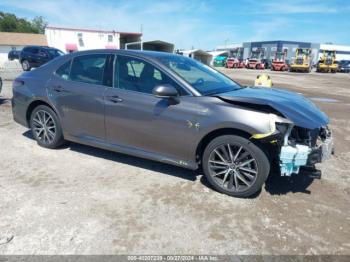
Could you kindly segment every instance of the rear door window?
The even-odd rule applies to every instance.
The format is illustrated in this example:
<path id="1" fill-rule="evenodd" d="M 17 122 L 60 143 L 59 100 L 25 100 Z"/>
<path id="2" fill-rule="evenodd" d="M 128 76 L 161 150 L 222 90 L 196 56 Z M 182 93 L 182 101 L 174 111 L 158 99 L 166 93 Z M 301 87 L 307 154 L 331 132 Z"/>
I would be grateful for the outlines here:
<path id="1" fill-rule="evenodd" d="M 74 58 L 71 66 L 70 75 L 70 80 L 80 82 L 99 85 L 103 84 L 104 69 L 105 69 L 108 54 L 93 54 L 91 55 L 85 55 Z"/>

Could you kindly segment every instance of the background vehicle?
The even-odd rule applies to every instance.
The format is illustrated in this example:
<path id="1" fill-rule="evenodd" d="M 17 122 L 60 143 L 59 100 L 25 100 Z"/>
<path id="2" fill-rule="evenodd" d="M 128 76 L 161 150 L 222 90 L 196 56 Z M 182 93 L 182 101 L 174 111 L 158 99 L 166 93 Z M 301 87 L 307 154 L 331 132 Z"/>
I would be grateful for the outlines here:
<path id="1" fill-rule="evenodd" d="M 336 51 L 332 50 L 323 50 L 323 52 L 322 56 L 318 62 L 316 71 L 319 72 L 329 72 L 336 73 L 338 69 L 338 65 L 336 62 Z"/>
<path id="2" fill-rule="evenodd" d="M 341 60 L 340 62 L 339 60 L 338 67 L 338 72 L 349 73 L 350 71 L 350 61 L 348 60 Z"/>
<path id="3" fill-rule="evenodd" d="M 265 59 L 263 62 L 264 56 L 264 51 L 263 49 L 259 49 L 255 51 L 253 51 L 252 50 L 251 55 L 248 61 L 248 64 L 246 65 L 248 69 L 265 69 L 265 65 L 266 63 Z"/>
<path id="4" fill-rule="evenodd" d="M 215 189 L 230 196 L 243 197 L 250 196 L 259 190 L 269 175 L 271 165 L 278 165 L 283 176 L 298 173 L 301 166 L 312 165 L 329 157 L 332 150 L 332 136 L 327 126 L 328 120 L 327 116 L 308 100 L 297 94 L 272 88 L 242 87 L 229 78 L 210 67 L 187 57 L 163 52 L 146 52 L 123 50 L 92 50 L 70 54 L 59 58 L 35 70 L 27 72 L 16 78 L 13 84 L 12 108 L 15 121 L 32 129 L 33 136 L 39 145 L 48 148 L 56 148 L 67 140 L 72 141 L 192 169 L 202 167 L 206 178 Z"/>
<path id="5" fill-rule="evenodd" d="M 297 48 L 296 50 L 295 57 L 291 64 L 290 63 L 289 71 L 292 72 L 311 72 L 312 66 L 312 54 L 311 56 L 312 50 L 309 48 Z"/>
<path id="6" fill-rule="evenodd" d="M 245 67 L 245 63 L 243 57 L 243 48 L 236 48 L 230 51 L 230 56 L 226 61 L 226 68 L 243 68 Z"/>
<path id="7" fill-rule="evenodd" d="M 13 61 L 11 60 L 19 59 L 20 53 L 20 51 L 18 50 L 11 50 L 8 54 L 8 60 Z"/>
<path id="8" fill-rule="evenodd" d="M 227 56 L 216 56 L 214 59 L 213 63 L 214 67 L 224 67 L 226 64 Z"/>
<path id="9" fill-rule="evenodd" d="M 273 61 L 272 59 L 271 70 L 276 71 L 283 71 L 288 70 L 288 65 L 286 61 L 286 56 L 287 56 L 286 52 L 276 52 Z"/>
<path id="10" fill-rule="evenodd" d="M 64 53 L 58 49 L 44 46 L 27 46 L 23 48 L 23 49 L 20 53 L 19 60 L 21 64 L 24 71 L 29 71 L 34 67 L 40 67 L 40 66 L 57 57 L 60 56 L 64 55 Z"/>
<path id="11" fill-rule="evenodd" d="M 245 64 L 243 60 L 233 57 L 228 57 L 226 61 L 226 66 L 224 67 L 229 68 L 244 68 L 245 66 Z"/>

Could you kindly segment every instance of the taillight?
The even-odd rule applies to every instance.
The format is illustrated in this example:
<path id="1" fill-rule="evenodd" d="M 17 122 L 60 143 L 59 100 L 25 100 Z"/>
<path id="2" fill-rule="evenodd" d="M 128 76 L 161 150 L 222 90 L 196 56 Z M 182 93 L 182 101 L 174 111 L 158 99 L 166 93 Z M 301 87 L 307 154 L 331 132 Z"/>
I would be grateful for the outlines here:
<path id="1" fill-rule="evenodd" d="M 24 81 L 23 80 L 15 79 L 13 82 L 13 87 L 19 87 L 24 85 Z"/>

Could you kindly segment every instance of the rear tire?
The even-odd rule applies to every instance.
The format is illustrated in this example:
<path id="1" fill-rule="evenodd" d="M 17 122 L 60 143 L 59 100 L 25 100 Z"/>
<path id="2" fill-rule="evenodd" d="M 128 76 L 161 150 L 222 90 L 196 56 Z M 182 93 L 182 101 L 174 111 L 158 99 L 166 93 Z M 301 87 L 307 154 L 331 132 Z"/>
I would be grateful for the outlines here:
<path id="1" fill-rule="evenodd" d="M 32 132 L 34 138 L 40 146 L 47 148 L 53 149 L 58 147 L 62 145 L 65 141 L 63 137 L 62 129 L 60 123 L 56 114 L 50 107 L 44 105 L 40 105 L 34 109 L 31 115 L 30 120 L 30 125 Z"/>
<path id="2" fill-rule="evenodd" d="M 213 139 L 207 146 L 204 151 L 202 158 L 202 165 L 204 174 L 211 186 L 218 191 L 225 194 L 236 197 L 248 197 L 259 191 L 269 175 L 270 169 L 270 163 L 264 151 L 256 145 L 247 139 L 240 136 L 232 135 L 225 135 Z"/>
<path id="3" fill-rule="evenodd" d="M 26 60 L 23 60 L 21 64 L 22 66 L 23 71 L 30 71 L 31 69 L 30 63 Z"/>

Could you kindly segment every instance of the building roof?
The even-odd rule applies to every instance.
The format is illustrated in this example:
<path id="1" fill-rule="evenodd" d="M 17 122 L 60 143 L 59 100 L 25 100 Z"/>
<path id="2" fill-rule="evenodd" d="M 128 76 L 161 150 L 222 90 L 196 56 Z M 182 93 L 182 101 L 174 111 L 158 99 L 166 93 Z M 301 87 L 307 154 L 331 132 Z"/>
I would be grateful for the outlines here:
<path id="1" fill-rule="evenodd" d="M 21 33 L 5 32 L 0 32 L 0 45 L 13 46 L 17 46 L 36 45 L 47 46 L 47 42 L 46 37 L 44 34 Z"/>
<path id="2" fill-rule="evenodd" d="M 229 53 L 229 51 L 227 50 L 223 50 L 221 51 L 210 51 L 209 54 L 210 54 L 214 57 L 224 55 Z"/>
<path id="3" fill-rule="evenodd" d="M 52 26 L 47 26 L 46 29 L 51 30 L 56 30 L 73 31 L 87 32 L 98 33 L 103 33 L 112 34 L 116 33 L 122 35 L 131 35 L 142 36 L 142 33 L 134 32 L 123 32 L 112 30 L 105 30 L 93 29 L 75 28 L 60 27 Z"/>
<path id="4" fill-rule="evenodd" d="M 197 49 L 193 49 L 191 50 L 186 50 L 182 51 L 183 54 L 188 55 L 193 53 L 198 55 L 211 56 L 213 55 L 209 52 L 203 51 L 205 50 Z"/>
<path id="5" fill-rule="evenodd" d="M 172 53 L 174 49 L 174 44 L 165 41 L 159 40 L 152 40 L 148 41 L 140 41 L 128 43 L 126 45 L 126 49 L 134 49 L 136 45 L 136 48 L 137 50 L 139 45 L 141 47 L 139 48 L 145 50 L 160 51 L 168 52 Z"/>

